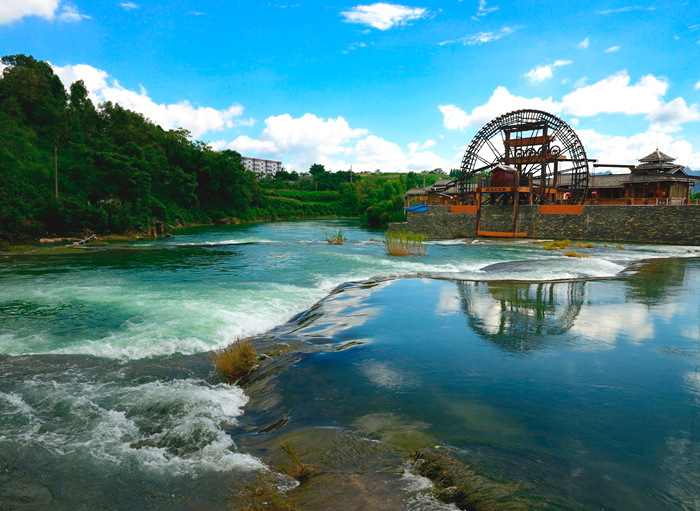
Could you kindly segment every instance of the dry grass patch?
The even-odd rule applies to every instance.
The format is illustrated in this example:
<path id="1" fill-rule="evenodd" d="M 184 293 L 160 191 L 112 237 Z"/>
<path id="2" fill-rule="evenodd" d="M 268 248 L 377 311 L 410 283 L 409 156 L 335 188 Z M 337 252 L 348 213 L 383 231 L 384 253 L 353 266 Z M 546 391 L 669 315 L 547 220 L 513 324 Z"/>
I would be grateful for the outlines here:
<path id="1" fill-rule="evenodd" d="M 574 247 L 579 248 L 595 248 L 595 245 L 591 243 L 585 243 L 579 242 L 575 244 Z"/>
<path id="2" fill-rule="evenodd" d="M 562 254 L 567 257 L 584 258 L 589 257 L 588 255 L 584 254 L 578 253 L 572 250 L 567 251 Z"/>
<path id="3" fill-rule="evenodd" d="M 235 343 L 223 349 L 215 351 L 213 355 L 213 362 L 217 371 L 228 378 L 231 382 L 236 382 L 250 373 L 256 367 L 258 356 L 251 342 L 247 340 L 243 340 Z"/>

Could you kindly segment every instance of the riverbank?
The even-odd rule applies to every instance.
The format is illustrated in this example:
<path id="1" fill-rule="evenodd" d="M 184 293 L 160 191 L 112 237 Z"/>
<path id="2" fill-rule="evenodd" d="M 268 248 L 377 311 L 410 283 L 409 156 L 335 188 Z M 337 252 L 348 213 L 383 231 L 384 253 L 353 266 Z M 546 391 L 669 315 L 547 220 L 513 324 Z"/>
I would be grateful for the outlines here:
<path id="1" fill-rule="evenodd" d="M 188 223 L 183 225 L 171 226 L 161 235 L 154 236 L 147 231 L 132 233 L 100 235 L 95 235 L 96 239 L 81 243 L 86 237 L 59 237 L 21 240 L 14 242 L 0 240 L 0 255 L 9 255 L 34 254 L 39 253 L 47 255 L 51 254 L 66 253 L 63 249 L 73 250 L 74 249 L 100 247 L 118 247 L 129 246 L 133 243 L 150 240 L 166 240 L 175 235 L 186 235 L 193 230 L 223 225 L 241 225 L 272 222 L 333 220 L 356 220 L 356 217 L 326 216 L 310 218 L 268 219 L 243 220 L 231 218 L 209 223 Z"/>

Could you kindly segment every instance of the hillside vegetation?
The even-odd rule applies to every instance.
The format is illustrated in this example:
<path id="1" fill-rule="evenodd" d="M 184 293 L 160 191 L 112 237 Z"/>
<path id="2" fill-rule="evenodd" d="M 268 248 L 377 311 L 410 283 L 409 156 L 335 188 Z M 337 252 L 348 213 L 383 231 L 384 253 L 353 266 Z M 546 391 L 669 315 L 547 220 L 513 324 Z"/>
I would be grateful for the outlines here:
<path id="1" fill-rule="evenodd" d="M 273 179 L 259 180 L 242 166 L 240 154 L 232 150 L 214 151 L 203 142 L 192 140 L 187 129 L 166 130 L 137 113 L 110 102 L 94 105 L 83 82 L 77 80 L 67 91 L 48 63 L 23 55 L 2 57 L 5 66 L 0 79 L 0 241 L 55 236 L 140 232 L 157 221 L 169 226 L 218 221 L 242 221 L 340 216 L 359 217 L 364 225 L 381 228 L 391 221 L 404 221 L 402 195 L 408 188 L 421 184 L 414 173 L 386 176 L 380 173 L 360 175 L 349 172 L 328 173 L 322 165 L 312 165 L 308 177 L 282 171 Z M 428 185 L 438 177 L 429 176 Z"/>

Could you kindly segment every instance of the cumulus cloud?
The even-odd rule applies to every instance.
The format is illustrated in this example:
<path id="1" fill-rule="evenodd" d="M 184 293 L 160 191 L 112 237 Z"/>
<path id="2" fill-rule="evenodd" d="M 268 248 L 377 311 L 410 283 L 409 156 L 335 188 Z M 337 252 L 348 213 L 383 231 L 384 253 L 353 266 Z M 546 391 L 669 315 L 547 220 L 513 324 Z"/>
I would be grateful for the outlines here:
<path id="1" fill-rule="evenodd" d="M 630 85 L 631 78 L 626 71 L 622 71 L 598 82 L 575 90 L 562 98 L 560 111 L 578 116 L 590 116 L 603 113 L 648 114 L 660 108 L 663 104 L 662 98 L 668 89 L 668 83 L 651 75 L 647 75 L 641 78 L 637 84 Z"/>
<path id="2" fill-rule="evenodd" d="M 246 155 L 283 159 L 287 168 L 302 172 L 306 172 L 312 163 L 320 163 L 332 170 L 345 170 L 352 166 L 355 171 L 373 171 L 378 168 L 384 171 L 404 171 L 430 169 L 449 165 L 447 161 L 427 149 L 436 144 L 431 140 L 420 143 L 416 142 L 409 144 L 405 149 L 394 143 L 372 134 L 365 129 L 350 127 L 349 123 L 342 117 L 324 119 L 308 113 L 297 119 L 288 114 L 268 117 L 265 121 L 265 128 L 257 139 L 242 135 L 226 145 L 218 142 L 211 145 L 218 149 L 229 148 L 234 149 Z"/>
<path id="3" fill-rule="evenodd" d="M 586 49 L 588 48 L 590 44 L 590 40 L 589 37 L 587 37 L 579 43 L 577 45 L 578 48 L 582 49 Z"/>
<path id="4" fill-rule="evenodd" d="M 688 122 L 700 120 L 700 111 L 697 104 L 688 106 L 683 98 L 679 97 L 651 112 L 647 117 L 652 123 L 663 125 L 679 125 Z"/>
<path id="5" fill-rule="evenodd" d="M 573 62 L 566 60 L 556 60 L 552 65 L 539 66 L 533 69 L 524 75 L 533 83 L 539 83 L 545 80 L 552 78 L 553 74 L 553 68 L 559 67 L 571 64 Z"/>
<path id="6" fill-rule="evenodd" d="M 239 105 L 233 105 L 221 111 L 210 107 L 195 106 L 187 101 L 171 104 L 159 104 L 149 97 L 147 92 L 143 87 L 138 92 L 124 88 L 106 72 L 88 65 L 53 66 L 54 71 L 67 88 L 75 81 L 82 79 L 89 93 L 90 99 L 96 104 L 106 101 L 110 101 L 118 104 L 125 108 L 138 112 L 165 129 L 185 128 L 191 132 L 193 137 L 197 138 L 207 132 L 218 131 L 240 125 L 252 125 L 253 121 L 249 119 L 237 119 L 243 115 L 243 107 Z"/>
<path id="7" fill-rule="evenodd" d="M 606 53 L 613 53 L 618 51 L 622 48 L 619 46 L 614 46 L 610 47 L 603 51 Z"/>
<path id="8" fill-rule="evenodd" d="M 443 115 L 443 123 L 446 129 L 458 129 L 463 130 L 469 127 L 481 127 L 494 118 L 509 111 L 521 109 L 537 109 L 556 113 L 560 108 L 552 99 L 528 98 L 512 95 L 504 86 L 498 86 L 486 104 L 476 107 L 469 114 L 455 105 L 440 105 L 439 108 Z"/>
<path id="9" fill-rule="evenodd" d="M 376 3 L 369 5 L 359 5 L 341 13 L 345 22 L 366 25 L 379 30 L 386 30 L 396 26 L 406 25 L 411 21 L 425 17 L 428 13 L 427 9 L 423 8 L 417 8 L 400 5 L 385 3 Z"/>
<path id="10" fill-rule="evenodd" d="M 700 90 L 700 81 L 699 81 L 695 84 L 694 89 L 696 90 Z"/>
<path id="11" fill-rule="evenodd" d="M 61 4 L 61 0 L 32 0 L 12 1 L 5 0 L 0 2 L 0 24 L 6 24 L 23 18 L 29 16 L 37 16 L 49 20 L 57 20 L 63 22 L 76 22 L 82 19 L 89 19 L 90 17 L 79 13 L 77 8 L 73 5 L 69 3 L 65 3 Z"/>
<path id="12" fill-rule="evenodd" d="M 582 86 L 562 97 L 561 101 L 554 101 L 551 97 L 547 99 L 518 97 L 510 93 L 505 87 L 499 86 L 485 105 L 478 106 L 469 114 L 454 105 L 440 105 L 439 108 L 443 115 L 443 124 L 448 129 L 464 129 L 468 127 L 481 126 L 496 116 L 511 110 L 526 108 L 535 108 L 554 113 L 567 114 L 579 117 L 588 117 L 600 114 L 617 114 L 638 115 L 645 114 L 650 122 L 676 125 L 697 120 L 700 113 L 696 104 L 688 106 L 682 98 L 677 98 L 667 104 L 662 100 L 669 87 L 668 82 L 650 75 L 644 76 L 633 85 L 627 71 L 622 71 L 593 84 Z"/>
<path id="13" fill-rule="evenodd" d="M 443 45 L 459 43 L 465 45 L 478 45 L 498 40 L 506 36 L 514 33 L 522 27 L 516 26 L 514 27 L 506 27 L 494 32 L 481 32 L 473 34 L 454 40 L 449 40 L 439 43 L 439 45 Z"/>
<path id="14" fill-rule="evenodd" d="M 557 101 L 552 98 L 526 98 L 513 95 L 503 86 L 496 88 L 486 104 L 478 106 L 467 112 L 454 105 L 439 105 L 443 118 L 443 125 L 449 130 L 473 128 L 479 128 L 498 116 L 512 110 L 529 108 L 542 110 L 562 116 L 572 116 L 570 123 L 577 126 L 577 132 L 590 156 L 609 163 L 635 163 L 637 159 L 658 147 L 678 158 L 678 162 L 696 168 L 700 168 L 700 152 L 693 152 L 692 144 L 684 139 L 679 133 L 681 124 L 700 121 L 700 105 L 694 104 L 688 105 L 683 98 L 676 98 L 666 103 L 663 98 L 669 87 L 669 83 L 650 74 L 633 84 L 627 72 L 621 71 L 596 83 L 578 88 Z M 646 131 L 628 137 L 604 135 L 585 128 L 585 118 L 601 114 L 642 115 L 650 123 Z"/>
<path id="15" fill-rule="evenodd" d="M 591 129 L 577 129 L 577 133 L 587 151 L 589 158 L 595 158 L 604 163 L 637 164 L 638 159 L 659 148 L 664 152 L 676 158 L 676 162 L 694 168 L 700 168 L 700 152 L 694 152 L 691 143 L 674 134 L 675 129 L 668 127 L 652 126 L 648 130 L 629 136 L 609 135 L 599 133 Z M 625 172 L 622 170 L 613 170 L 613 172 Z"/>

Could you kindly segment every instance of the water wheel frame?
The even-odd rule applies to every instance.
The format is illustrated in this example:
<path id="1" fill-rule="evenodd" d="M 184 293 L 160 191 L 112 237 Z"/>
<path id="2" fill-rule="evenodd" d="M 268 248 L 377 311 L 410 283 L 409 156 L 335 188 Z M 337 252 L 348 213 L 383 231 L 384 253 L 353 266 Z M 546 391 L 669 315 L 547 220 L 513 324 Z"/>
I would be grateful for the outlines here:
<path id="1" fill-rule="evenodd" d="M 465 204 L 472 200 L 476 192 L 479 175 L 486 176 L 498 167 L 505 170 L 519 172 L 520 181 L 517 185 L 529 184 L 532 197 L 528 199 L 534 204 L 551 204 L 559 201 L 569 204 L 582 204 L 588 191 L 589 173 L 588 159 L 583 145 L 574 130 L 560 118 L 544 111 L 531 109 L 523 109 L 506 113 L 492 120 L 479 130 L 469 145 L 462 159 L 459 184 L 460 201 Z M 514 200 L 506 194 L 500 194 L 501 200 Z M 490 197 L 486 197 L 486 203 L 494 200 Z"/>

